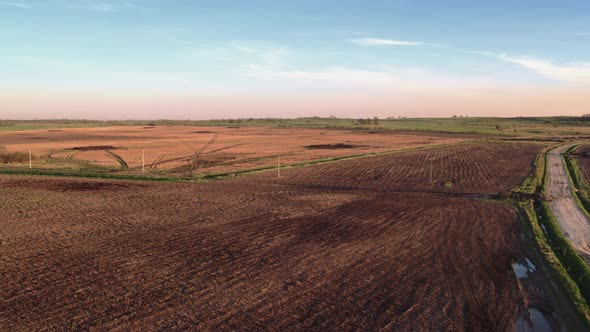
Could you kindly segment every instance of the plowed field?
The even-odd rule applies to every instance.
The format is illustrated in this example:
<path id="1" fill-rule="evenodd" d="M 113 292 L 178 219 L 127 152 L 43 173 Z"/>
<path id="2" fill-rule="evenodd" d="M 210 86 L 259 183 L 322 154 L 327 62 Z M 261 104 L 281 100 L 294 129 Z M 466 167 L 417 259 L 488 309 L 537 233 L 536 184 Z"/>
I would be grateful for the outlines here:
<path id="1" fill-rule="evenodd" d="M 26 162 L 19 165 L 0 165 L 0 167 L 28 167 L 29 148 L 36 157 L 33 161 L 33 168 L 41 170 L 65 170 L 132 174 L 182 176 L 211 172 L 224 172 L 275 165 L 280 153 L 282 163 L 297 163 L 320 159 L 381 152 L 437 144 L 455 143 L 466 140 L 470 136 L 444 134 L 381 132 L 365 130 L 259 127 L 228 128 L 224 127 L 173 127 L 169 126 L 147 127 L 122 127 L 74 128 L 46 131 L 0 132 L 0 151 L 27 153 Z"/>
<path id="2" fill-rule="evenodd" d="M 539 145 L 523 144 L 464 144 L 434 149 L 374 157 L 369 159 L 364 158 L 344 161 L 327 165 L 306 167 L 302 169 L 294 169 L 282 172 L 293 185 L 322 187 L 321 186 L 357 189 L 377 189 L 389 191 L 426 191 L 454 193 L 495 193 L 507 190 L 519 184 L 526 175 L 530 172 L 535 155 L 540 149 Z"/>
<path id="3" fill-rule="evenodd" d="M 10 176 L 0 176 L 0 330 L 89 329 L 120 330 L 124 329 L 289 330 L 504 330 L 513 326 L 518 306 L 523 300 L 509 264 L 519 252 L 520 231 L 514 210 L 502 203 L 447 195 L 445 186 L 440 190 L 404 178 L 415 173 L 420 180 L 431 171 L 422 161 L 430 155 L 452 160 L 471 158 L 440 174 L 464 175 L 465 180 L 454 178 L 457 192 L 483 193 L 503 190 L 519 182 L 530 170 L 535 146 L 480 144 L 384 156 L 286 170 L 280 180 L 271 172 L 209 183 L 158 183 Z M 413 163 L 417 166 L 404 169 L 403 163 Z"/>

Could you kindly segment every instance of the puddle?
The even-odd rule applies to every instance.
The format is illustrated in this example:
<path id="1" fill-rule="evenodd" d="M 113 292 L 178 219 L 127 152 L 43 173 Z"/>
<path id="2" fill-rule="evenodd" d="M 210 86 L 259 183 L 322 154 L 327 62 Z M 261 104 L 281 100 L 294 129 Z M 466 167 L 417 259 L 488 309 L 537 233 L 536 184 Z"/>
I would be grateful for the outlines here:
<path id="1" fill-rule="evenodd" d="M 515 274 L 518 279 L 527 278 L 528 278 L 529 273 L 535 272 L 536 270 L 536 266 L 529 259 L 525 257 L 523 263 L 522 260 L 512 263 L 512 267 Z"/>
<path id="2" fill-rule="evenodd" d="M 532 307 L 528 309 L 530 317 L 524 317 L 522 316 L 517 318 L 515 329 L 516 332 L 548 332 L 552 331 L 551 326 L 549 322 L 541 312 L 537 309 Z"/>
<path id="3" fill-rule="evenodd" d="M 513 263 L 512 266 L 513 269 L 515 274 L 518 279 L 527 278 L 528 276 L 528 268 L 525 266 L 519 263 Z"/>

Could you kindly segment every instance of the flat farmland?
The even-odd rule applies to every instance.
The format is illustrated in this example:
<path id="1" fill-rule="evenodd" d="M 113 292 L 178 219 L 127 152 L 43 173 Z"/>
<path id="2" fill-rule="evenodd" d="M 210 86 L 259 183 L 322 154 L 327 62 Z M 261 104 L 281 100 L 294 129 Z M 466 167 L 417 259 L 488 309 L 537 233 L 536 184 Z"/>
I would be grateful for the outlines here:
<path id="1" fill-rule="evenodd" d="M 293 186 L 329 187 L 408 192 L 416 191 L 421 192 L 470 193 L 476 194 L 497 193 L 508 190 L 519 184 L 532 168 L 532 162 L 542 145 L 522 143 L 482 144 L 462 144 L 440 148 L 388 155 L 377 156 L 369 159 L 353 159 L 320 166 L 309 166 L 302 169 L 287 170 L 282 173 Z"/>
<path id="2" fill-rule="evenodd" d="M 521 254 L 520 229 L 514 208 L 497 201 L 475 199 L 461 193 L 480 194 L 505 190 L 520 183 L 531 170 L 536 144 L 467 144 L 287 169 L 280 178 L 270 172 L 206 183 L 164 183 L 12 176 L 0 176 L 0 274 L 0 330 L 77 329 L 122 330 L 129 329 L 292 330 L 504 330 L 512 328 L 525 299 L 509 264 Z M 436 182 L 430 182 L 431 167 L 422 161 L 444 155 L 449 164 L 439 169 Z M 356 186 L 344 180 L 349 178 L 358 182 Z M 451 180 L 454 186 L 442 185 Z M 462 175 L 461 182 L 452 177 Z"/>
<path id="3" fill-rule="evenodd" d="M 30 149 L 36 157 L 33 163 L 34 169 L 62 169 L 98 172 L 115 172 L 125 174 L 141 174 L 143 162 L 146 166 L 146 174 L 165 174 L 171 176 L 187 176 L 205 173 L 225 172 L 264 167 L 276 164 L 279 153 L 282 163 L 300 163 L 320 159 L 381 152 L 439 144 L 455 143 L 466 140 L 466 135 L 404 133 L 364 130 L 262 127 L 236 127 L 144 126 L 120 126 L 115 127 L 73 128 L 11 132 L 0 132 L 0 149 L 9 152 L 19 152 L 28 154 Z M 24 162 L 13 166 L 28 167 L 28 159 Z"/>

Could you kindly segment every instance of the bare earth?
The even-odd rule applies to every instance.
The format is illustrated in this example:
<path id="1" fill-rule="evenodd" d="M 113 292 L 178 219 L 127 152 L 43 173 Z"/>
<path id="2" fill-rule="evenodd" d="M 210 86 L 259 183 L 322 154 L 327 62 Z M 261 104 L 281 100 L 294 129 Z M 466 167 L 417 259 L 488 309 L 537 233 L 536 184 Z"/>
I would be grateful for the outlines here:
<path id="1" fill-rule="evenodd" d="M 276 164 L 278 153 L 282 163 L 305 162 L 318 159 L 339 157 L 351 155 L 382 152 L 438 144 L 454 143 L 467 140 L 468 136 L 463 135 L 387 132 L 378 132 L 366 129 L 362 130 L 346 129 L 310 128 L 245 127 L 237 128 L 215 127 L 168 126 L 148 127 L 114 126 L 93 128 L 69 128 L 57 130 L 44 130 L 9 132 L 0 132 L 0 152 L 4 149 L 9 152 L 30 152 L 39 157 L 33 163 L 34 168 L 67 168 L 74 167 L 82 162 L 89 162 L 96 166 L 117 168 L 119 163 L 111 157 L 115 154 L 127 164 L 129 169 L 124 173 L 140 173 L 142 169 L 142 154 L 147 166 L 158 162 L 158 170 L 164 170 L 170 175 L 185 173 L 184 168 L 195 152 L 213 139 L 215 141 L 203 151 L 199 158 L 199 169 L 194 173 L 235 171 L 240 169 L 262 167 Z M 110 153 L 94 149 L 78 149 L 111 145 Z"/>
<path id="2" fill-rule="evenodd" d="M 562 229 L 565 235 L 570 241 L 579 251 L 586 261 L 590 262 L 590 223 L 584 214 L 577 205 L 572 194 L 572 188 L 566 173 L 565 166 L 561 153 L 571 145 L 563 145 L 551 151 L 548 156 L 547 189 L 547 193 L 553 200 L 549 202 L 549 206 Z"/>
<path id="3" fill-rule="evenodd" d="M 518 310 L 526 302 L 510 265 L 522 253 L 520 228 L 514 208 L 499 202 L 471 198 L 476 194 L 502 191 L 519 184 L 529 172 L 538 146 L 519 144 L 469 144 L 284 170 L 279 180 L 274 171 L 208 183 L 161 183 L 11 176 L 0 177 L 0 331 L 56 330 L 288 330 L 400 330 L 505 331 L 513 328 Z M 428 161 L 444 158 L 444 167 L 435 168 L 432 183 Z M 442 185 L 452 181 L 452 189 Z"/>

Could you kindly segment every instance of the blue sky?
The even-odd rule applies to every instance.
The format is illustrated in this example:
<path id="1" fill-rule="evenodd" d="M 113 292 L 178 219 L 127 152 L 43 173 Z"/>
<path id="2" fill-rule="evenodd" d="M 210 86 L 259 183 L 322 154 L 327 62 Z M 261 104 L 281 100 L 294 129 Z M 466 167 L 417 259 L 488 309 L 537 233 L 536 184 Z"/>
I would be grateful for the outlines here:
<path id="1" fill-rule="evenodd" d="M 387 109 L 405 115 L 424 115 L 416 101 L 422 98 L 446 99 L 460 90 L 472 104 L 462 112 L 467 113 L 478 105 L 470 96 L 492 97 L 500 95 L 502 90 L 523 91 L 523 97 L 539 92 L 556 91 L 556 95 L 571 94 L 576 97 L 590 86 L 590 1 L 195 1 L 186 1 L 0 0 L 0 88 L 11 101 L 0 105 L 7 116 L 26 114 L 54 116 L 55 107 L 43 110 L 22 100 L 42 96 L 63 104 L 67 116 L 100 117 L 100 110 L 88 115 L 83 112 L 84 98 L 90 103 L 99 95 L 112 100 L 111 107 L 122 98 L 134 105 L 134 112 L 139 112 L 141 95 L 183 96 L 204 96 L 208 98 L 203 104 L 238 115 L 239 103 L 232 106 L 226 98 L 234 96 L 252 96 L 259 99 L 248 106 L 260 108 L 260 112 L 246 115 L 281 116 L 272 102 L 265 103 L 264 96 L 283 96 L 285 100 L 319 98 L 318 114 L 337 112 L 343 96 L 357 94 L 357 106 L 362 106 L 362 96 L 370 99 L 366 112 L 381 115 L 384 107 L 371 108 L 378 101 L 412 106 Z M 199 114 L 186 109 L 177 116 L 199 118 L 211 116 L 201 109 Z M 284 116 L 309 115 L 311 102 L 300 107 L 306 111 L 289 110 Z M 64 101 L 71 93 L 77 93 L 76 108 Z M 152 116 L 166 116 L 152 108 Z M 200 105 L 194 97 L 189 104 Z M 477 88 L 477 94 L 464 92 Z M 584 111 L 575 107 L 570 112 Z"/>

